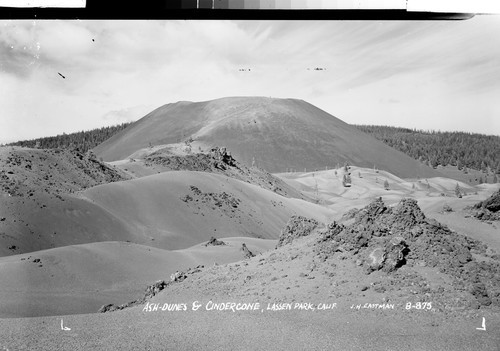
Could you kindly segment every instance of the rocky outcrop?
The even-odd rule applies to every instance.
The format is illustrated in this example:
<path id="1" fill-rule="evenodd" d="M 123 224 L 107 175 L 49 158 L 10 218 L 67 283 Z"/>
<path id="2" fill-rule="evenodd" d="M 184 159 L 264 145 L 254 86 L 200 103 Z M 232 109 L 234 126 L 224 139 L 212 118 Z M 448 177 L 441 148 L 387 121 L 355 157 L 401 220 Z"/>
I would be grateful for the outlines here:
<path id="1" fill-rule="evenodd" d="M 408 247 L 405 241 L 402 237 L 393 237 L 385 243 L 385 245 L 380 245 L 366 250 L 364 260 L 365 266 L 368 272 L 379 270 L 387 272 L 391 272 L 405 264 L 405 257 L 408 252 Z"/>
<path id="2" fill-rule="evenodd" d="M 0 192 L 6 193 L 11 196 L 28 197 L 34 196 L 35 193 L 42 192 L 58 196 L 65 193 L 71 193 L 99 185 L 130 179 L 125 173 L 96 159 L 92 152 L 82 153 L 76 150 L 48 149 L 32 149 L 12 147 L 0 154 Z"/>
<path id="3" fill-rule="evenodd" d="M 245 258 L 250 258 L 255 256 L 247 247 L 245 243 L 242 243 L 242 246 L 240 250 L 242 251 Z"/>
<path id="4" fill-rule="evenodd" d="M 317 254 L 323 261 L 338 253 L 350 255 L 356 262 L 358 266 L 362 266 L 367 274 L 379 270 L 390 273 L 407 264 L 423 264 L 436 269 L 453 277 L 456 288 L 468 292 L 475 297 L 479 305 L 500 304 L 500 260 L 495 259 L 485 262 L 476 262 L 471 253 L 486 253 L 486 245 L 480 242 L 454 232 L 432 219 L 426 218 L 414 199 L 403 199 L 395 207 L 387 207 L 381 199 L 377 199 L 356 214 L 355 219 L 349 226 L 331 222 L 322 233 L 315 248 Z"/>
<path id="5" fill-rule="evenodd" d="M 500 188 L 497 192 L 493 193 L 490 197 L 485 200 L 478 203 L 468 208 L 469 211 L 475 218 L 486 221 L 496 221 L 500 220 Z"/>
<path id="6" fill-rule="evenodd" d="M 309 235 L 319 224 L 318 221 L 301 216 L 292 216 L 287 223 L 285 227 L 280 234 L 279 241 L 276 247 L 280 247 L 286 244 L 290 243 L 296 238 Z"/>
<path id="7" fill-rule="evenodd" d="M 498 191 L 493 194 L 487 199 L 480 203 L 481 207 L 482 207 L 491 212 L 492 212 L 496 213 L 500 211 L 500 188 Z"/>
<path id="8" fill-rule="evenodd" d="M 196 273 L 201 272 L 201 268 L 204 268 L 204 266 L 198 266 L 195 268 L 191 268 L 184 272 L 177 272 L 171 275 L 171 279 L 168 283 L 163 280 L 159 280 L 152 284 L 146 287 L 144 295 L 142 298 L 121 305 L 109 304 L 103 305 L 98 311 L 98 313 L 102 313 L 111 312 L 124 309 L 130 307 L 143 304 L 158 294 L 167 287 L 171 284 L 185 280 L 188 276 Z"/>
<path id="9" fill-rule="evenodd" d="M 212 236 L 209 241 L 203 246 L 221 246 L 226 245 L 226 243 L 220 240 L 219 240 Z"/>

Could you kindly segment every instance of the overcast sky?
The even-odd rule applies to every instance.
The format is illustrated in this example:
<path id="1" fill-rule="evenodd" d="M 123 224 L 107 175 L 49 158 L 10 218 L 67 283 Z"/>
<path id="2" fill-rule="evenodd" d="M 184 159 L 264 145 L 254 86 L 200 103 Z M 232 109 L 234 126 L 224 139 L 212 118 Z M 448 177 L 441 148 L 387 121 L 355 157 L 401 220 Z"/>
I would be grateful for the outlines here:
<path id="1" fill-rule="evenodd" d="M 466 21 L 371 22 L 367 21 L 76 21 L 0 21 L 0 143 L 65 133 L 136 120 L 159 106 L 180 100 L 203 101 L 229 96 L 266 96 L 304 99 L 348 123 L 359 124 L 379 124 L 439 130 L 456 130 L 500 135 L 500 15 L 475 17 Z"/>

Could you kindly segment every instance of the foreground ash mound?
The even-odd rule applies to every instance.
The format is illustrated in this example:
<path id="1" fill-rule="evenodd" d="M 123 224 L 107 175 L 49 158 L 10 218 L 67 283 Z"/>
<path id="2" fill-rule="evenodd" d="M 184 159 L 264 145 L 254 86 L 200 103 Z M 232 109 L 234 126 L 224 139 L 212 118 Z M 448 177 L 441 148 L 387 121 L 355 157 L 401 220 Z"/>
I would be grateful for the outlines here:
<path id="1" fill-rule="evenodd" d="M 361 266 L 366 274 L 380 270 L 388 273 L 395 272 L 402 266 L 425 266 L 438 269 L 440 273 L 448 274 L 453 280 L 453 285 L 456 290 L 468 292 L 477 300 L 477 304 L 483 306 L 493 305 L 500 306 L 500 262 L 497 257 L 479 262 L 473 255 L 484 255 L 487 248 L 484 244 L 453 232 L 433 219 L 426 218 L 414 199 L 403 199 L 393 208 L 387 207 L 380 197 L 357 213 L 344 224 L 332 223 L 327 226 L 317 243 L 315 250 L 322 260 L 326 261 L 337 252 L 351 254 L 356 261 L 356 265 Z"/>
<path id="2" fill-rule="evenodd" d="M 153 301 L 171 300 L 214 301 L 260 301 L 268 310 L 279 311 L 288 309 L 290 304 L 304 306 L 311 304 L 320 308 L 327 301 L 334 301 L 342 310 L 354 313 L 378 313 L 383 315 L 385 310 L 414 318 L 420 315 L 423 302 L 436 321 L 453 317 L 468 318 L 478 318 L 479 309 L 496 313 L 500 310 L 500 255 L 490 254 L 486 245 L 456 233 L 432 219 L 426 218 L 414 199 L 403 199 L 395 206 L 389 207 L 379 198 L 360 210 L 352 210 L 338 222 L 326 224 L 301 216 L 291 216 L 283 228 L 276 248 L 253 256 L 249 255 L 242 261 L 204 268 L 194 277 L 189 276 L 178 284 L 169 284 Z"/>
<path id="3" fill-rule="evenodd" d="M 500 221 L 500 189 L 492 194 L 489 198 L 474 205 L 466 209 L 476 218 L 485 221 L 492 221 L 490 220 Z"/>
<path id="4" fill-rule="evenodd" d="M 220 174 L 239 180 L 259 186 L 283 196 L 308 200 L 304 195 L 277 177 L 257 167 L 249 167 L 237 161 L 225 147 L 214 147 L 208 152 L 189 153 L 184 155 L 177 155 L 170 152 L 168 148 L 161 149 L 150 154 L 144 158 L 144 163 L 146 167 L 161 166 L 164 171 L 196 171 Z"/>

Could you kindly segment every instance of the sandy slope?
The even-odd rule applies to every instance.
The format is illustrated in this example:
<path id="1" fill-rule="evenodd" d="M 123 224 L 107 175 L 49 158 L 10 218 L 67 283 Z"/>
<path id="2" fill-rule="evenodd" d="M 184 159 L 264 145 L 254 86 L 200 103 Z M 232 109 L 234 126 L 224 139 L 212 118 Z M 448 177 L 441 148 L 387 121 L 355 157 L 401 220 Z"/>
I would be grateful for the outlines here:
<path id="1" fill-rule="evenodd" d="M 0 258 L 0 317 L 22 317 L 96 312 L 104 304 L 113 303 L 120 304 L 142 297 L 146 286 L 158 280 L 169 280 L 170 275 L 178 270 L 183 270 L 201 265 L 211 266 L 215 263 L 223 264 L 240 260 L 244 257 L 240 249 L 243 242 L 253 253 L 257 254 L 268 250 L 276 245 L 276 241 L 250 238 L 230 238 L 223 240 L 228 244 L 224 246 L 205 246 L 201 244 L 187 249 L 174 251 L 163 250 L 130 243 L 118 242 L 103 242 L 63 247 L 31 253 Z"/>
<path id="2" fill-rule="evenodd" d="M 49 150 L 14 147 L 0 147 L 0 256 L 27 252 L 61 246 L 107 240 L 126 240 L 130 238 L 123 225 L 100 208 L 70 194 L 101 184 L 129 179 L 127 175 L 116 168 L 100 162 L 90 153 L 83 154 L 78 152 L 58 149 Z"/>
<path id="3" fill-rule="evenodd" d="M 213 235 L 220 237 L 245 236 L 276 239 L 282 227 L 293 214 L 302 214 L 323 220 L 333 215 L 332 211 L 320 206 L 302 200 L 285 198 L 274 193 L 256 186 L 220 175 L 201 172 L 174 171 L 158 174 L 129 181 L 98 186 L 84 192 L 83 196 L 93 203 L 105 209 L 127 226 L 129 232 L 134 233 L 137 242 L 157 247 L 171 249 L 184 248 L 209 239 Z"/>
<path id="4" fill-rule="evenodd" d="M 292 214 L 301 213 L 321 219 L 332 215 L 332 211 L 308 202 L 286 198 L 254 185 L 220 175 L 198 172 L 179 172 L 157 174 L 139 179 L 100 185 L 79 193 L 54 195 L 38 192 L 26 197 L 0 195 L 0 202 L 2 206 L 0 226 L 0 255 L 11 255 L 64 246 L 104 241 L 128 241 L 155 247 L 171 249 L 185 248 L 209 239 L 213 235 L 220 237 L 245 236 L 268 238 L 277 238 L 282 227 Z"/>
<path id="5" fill-rule="evenodd" d="M 101 241 L 119 241 L 134 240 L 134 235 L 130 233 L 124 224 L 102 208 L 84 199 L 64 194 L 57 198 L 44 194 L 38 194 L 28 198 L 10 197 L 6 196 L 0 197 L 0 202 L 2 207 L 1 216 L 6 219 L 0 223 L 0 256 L 10 255 L 30 252 L 63 246 L 96 242 Z"/>

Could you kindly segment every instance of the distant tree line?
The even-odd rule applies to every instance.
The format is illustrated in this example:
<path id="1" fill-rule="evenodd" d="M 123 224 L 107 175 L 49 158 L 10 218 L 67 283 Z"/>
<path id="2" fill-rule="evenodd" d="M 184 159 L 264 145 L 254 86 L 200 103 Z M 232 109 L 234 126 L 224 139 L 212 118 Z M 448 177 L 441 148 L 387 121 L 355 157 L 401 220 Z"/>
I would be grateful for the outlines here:
<path id="1" fill-rule="evenodd" d="M 498 174 L 500 173 L 500 136 L 487 135 L 463 132 L 449 132 L 427 131 L 397 127 L 368 125 L 354 125 L 360 130 L 373 136 L 377 139 L 417 160 L 427 163 L 430 166 L 435 168 L 439 165 L 445 166 L 448 165 L 455 166 L 461 170 L 465 168 L 479 170 L 486 172 L 489 170 Z"/>
<path id="2" fill-rule="evenodd" d="M 61 135 L 14 142 L 6 145 L 11 146 L 20 146 L 24 147 L 49 149 L 56 148 L 70 148 L 77 149 L 82 152 L 85 152 L 93 148 L 108 139 L 115 134 L 129 126 L 131 122 L 129 123 L 124 123 L 117 125 L 93 129 L 93 130 L 77 132 L 68 134 L 64 133 Z"/>

